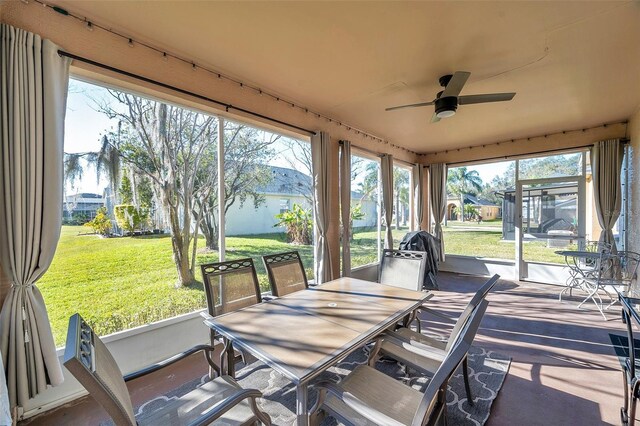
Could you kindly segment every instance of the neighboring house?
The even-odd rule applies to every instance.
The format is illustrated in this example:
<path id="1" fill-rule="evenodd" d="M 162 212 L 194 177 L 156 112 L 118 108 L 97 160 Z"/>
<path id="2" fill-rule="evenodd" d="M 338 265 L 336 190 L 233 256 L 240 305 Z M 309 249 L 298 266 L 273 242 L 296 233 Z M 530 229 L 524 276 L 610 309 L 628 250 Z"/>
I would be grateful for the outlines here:
<path id="1" fill-rule="evenodd" d="M 65 195 L 63 202 L 63 219 L 80 219 L 89 221 L 95 217 L 97 210 L 105 205 L 104 199 L 101 195 L 92 193 L 77 193 L 79 194 Z"/>
<path id="2" fill-rule="evenodd" d="M 275 227 L 279 220 L 275 216 L 280 213 L 291 209 L 295 203 L 306 209 L 311 209 L 312 185 L 311 177 L 295 169 L 273 166 L 268 166 L 271 170 L 272 178 L 269 183 L 258 188 L 256 192 L 263 196 L 264 200 L 256 210 L 253 199 L 249 198 L 241 205 L 238 201 L 231 206 L 227 212 L 225 226 L 226 235 L 238 235 L 276 233 L 286 232 L 284 227 Z M 364 219 L 355 221 L 353 227 L 377 226 L 377 205 L 375 201 L 366 200 L 362 202 L 362 210 L 365 215 Z M 361 201 L 362 195 L 356 192 L 352 192 L 352 203 L 356 204 Z"/>
<path id="3" fill-rule="evenodd" d="M 477 212 L 482 218 L 484 220 L 490 220 L 497 219 L 502 217 L 502 208 L 494 203 L 469 194 L 464 194 L 464 205 L 473 205 Z M 449 196 L 447 200 L 447 207 L 446 216 L 447 220 L 459 220 L 460 204 L 460 199 L 456 196 Z"/>

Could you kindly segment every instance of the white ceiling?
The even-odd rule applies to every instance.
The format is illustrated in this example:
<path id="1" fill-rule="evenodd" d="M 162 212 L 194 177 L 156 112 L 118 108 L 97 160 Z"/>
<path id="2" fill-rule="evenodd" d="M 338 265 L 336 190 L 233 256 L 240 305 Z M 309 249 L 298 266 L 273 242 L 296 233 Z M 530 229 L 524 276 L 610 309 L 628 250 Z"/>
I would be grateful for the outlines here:
<path id="1" fill-rule="evenodd" d="M 163 2 L 57 1 L 59 5 L 95 21 L 250 82 L 330 116 L 421 153 L 468 146 L 585 127 L 628 118 L 640 104 L 640 2 L 373 2 Z M 384 107 L 432 100 L 439 89 L 438 76 L 460 70 L 472 72 L 462 94 L 517 91 L 513 102 L 462 106 L 454 117 L 430 124 L 433 107 L 387 112 Z"/>

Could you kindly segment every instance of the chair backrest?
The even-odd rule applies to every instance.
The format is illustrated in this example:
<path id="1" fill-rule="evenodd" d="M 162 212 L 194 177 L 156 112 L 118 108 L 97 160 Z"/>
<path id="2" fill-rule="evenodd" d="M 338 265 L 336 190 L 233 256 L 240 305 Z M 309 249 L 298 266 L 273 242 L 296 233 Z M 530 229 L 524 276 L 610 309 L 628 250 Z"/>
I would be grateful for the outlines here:
<path id="1" fill-rule="evenodd" d="M 251 258 L 234 260 L 201 265 L 201 267 L 209 314 L 215 316 L 253 305 L 261 302 L 261 294 L 254 264 Z"/>
<path id="2" fill-rule="evenodd" d="M 109 351 L 104 344 L 85 321 L 77 313 L 70 317 L 64 359 L 64 365 L 72 374 L 87 390 L 90 394 L 107 412 L 111 417 L 116 425 L 136 425 L 135 415 L 128 391 L 120 369 Z"/>
<path id="3" fill-rule="evenodd" d="M 640 254 L 628 251 L 620 251 L 615 256 L 615 273 L 614 277 L 622 281 L 627 284 L 637 278 L 637 273 L 640 262 Z"/>
<path id="4" fill-rule="evenodd" d="M 457 320 L 452 330 L 451 335 L 447 343 L 446 349 L 449 350 L 454 343 L 456 337 L 461 333 L 468 322 L 475 308 L 485 299 L 487 295 L 497 282 L 500 276 L 495 274 L 480 288 L 469 302 Z"/>
<path id="5" fill-rule="evenodd" d="M 412 426 L 417 426 L 438 424 L 437 420 L 442 419 L 444 415 L 443 410 L 446 410 L 446 399 L 447 385 L 451 377 L 466 356 L 470 348 L 488 305 L 488 301 L 483 300 L 473 311 L 468 322 L 458 337 L 454 346 L 447 354 L 445 358 L 431 379 L 425 391 L 418 409 L 413 418 Z"/>
<path id="6" fill-rule="evenodd" d="M 633 331 L 634 327 L 633 322 L 640 326 L 640 319 L 627 298 L 620 297 L 620 301 L 626 317 L 626 323 L 629 355 L 628 362 L 626 362 L 626 366 L 629 371 L 630 377 L 636 377 L 635 350 L 635 344 Z"/>
<path id="7" fill-rule="evenodd" d="M 422 290 L 424 280 L 427 257 L 427 252 L 392 250 L 386 249 L 383 251 L 379 271 L 378 282 L 382 284 L 418 291 Z"/>
<path id="8" fill-rule="evenodd" d="M 279 297 L 308 288 L 308 284 L 306 275 L 299 253 L 295 251 L 288 252 L 262 256 L 263 263 L 267 272 L 273 295 Z"/>
<path id="9" fill-rule="evenodd" d="M 611 252 L 612 245 L 603 241 L 593 240 L 589 240 L 585 242 L 585 250 L 591 252 L 600 252 L 604 251 L 607 252 Z"/>
<path id="10" fill-rule="evenodd" d="M 480 302 L 480 301 L 484 300 L 487 295 L 493 288 L 499 279 L 501 275 L 495 274 L 484 284 L 483 284 L 470 301 L 468 305 L 477 306 Z"/>

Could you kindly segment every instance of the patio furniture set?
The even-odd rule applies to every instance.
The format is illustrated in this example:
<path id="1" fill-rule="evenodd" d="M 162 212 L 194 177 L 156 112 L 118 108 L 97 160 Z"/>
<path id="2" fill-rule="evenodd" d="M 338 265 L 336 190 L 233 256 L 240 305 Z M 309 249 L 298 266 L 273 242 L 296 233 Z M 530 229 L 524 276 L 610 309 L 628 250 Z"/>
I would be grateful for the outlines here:
<path id="1" fill-rule="evenodd" d="M 615 292 L 621 289 L 628 288 L 637 275 L 637 271 L 640 264 L 640 254 L 628 251 L 616 251 L 612 244 L 596 241 L 591 241 L 586 243 L 584 250 L 560 250 L 555 252 L 565 257 L 565 261 L 570 274 L 565 286 L 559 295 L 559 301 L 568 292 L 570 296 L 575 289 L 583 291 L 586 295 L 577 308 L 582 308 L 585 303 L 592 301 L 606 321 L 605 311 L 618 301 L 614 296 Z M 603 300 L 602 295 L 606 295 L 607 300 Z"/>
<path id="2" fill-rule="evenodd" d="M 419 325 L 412 329 L 420 309 L 443 316 L 426 305 L 434 293 L 422 290 L 426 263 L 425 253 L 385 249 L 380 266 L 377 283 L 345 277 L 315 286 L 308 283 L 299 254 L 291 252 L 262 256 L 271 287 L 271 295 L 261 296 L 253 260 L 249 258 L 201 265 L 208 308 L 202 315 L 210 331 L 210 344 L 201 345 L 137 372 L 122 376 L 117 364 L 101 340 L 78 314 L 71 316 L 65 354 L 65 365 L 117 424 L 193 425 L 216 424 L 271 424 L 271 417 L 260 408 L 261 391 L 254 389 L 243 389 L 235 379 L 235 365 L 253 356 L 289 380 L 296 386 L 296 416 L 298 425 L 318 424 L 328 415 L 347 425 L 412 425 L 445 424 L 446 386 L 456 369 L 462 365 L 468 402 L 473 404 L 467 369 L 467 355 L 488 304 L 486 297 L 498 280 L 497 274 L 481 287 L 457 319 L 448 340 L 441 341 L 422 334 Z M 210 368 L 210 381 L 181 397 L 170 401 L 147 418 L 136 418 L 125 383 L 159 370 L 197 352 L 203 352 Z M 431 378 L 422 392 L 375 369 L 376 362 L 382 355 Z M 315 378 L 355 351 L 366 346 L 369 350 L 369 365 L 360 365 L 338 383 Z M 317 397 L 311 408 L 308 391 L 310 386 L 316 390 Z"/>

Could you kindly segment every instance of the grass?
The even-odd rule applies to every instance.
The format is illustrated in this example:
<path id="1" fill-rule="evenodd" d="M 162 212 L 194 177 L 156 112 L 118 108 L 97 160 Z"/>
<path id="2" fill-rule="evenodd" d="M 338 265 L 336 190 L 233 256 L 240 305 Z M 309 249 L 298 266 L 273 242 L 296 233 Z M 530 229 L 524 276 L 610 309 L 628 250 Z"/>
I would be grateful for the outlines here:
<path id="1" fill-rule="evenodd" d="M 59 347 L 65 343 L 68 317 L 77 311 L 92 324 L 98 334 L 104 335 L 204 308 L 206 304 L 199 267 L 196 271 L 197 284 L 176 288 L 177 274 L 172 258 L 170 236 L 160 235 L 103 239 L 93 235 L 86 235 L 87 228 L 79 226 L 63 226 L 60 241 L 52 265 L 38 284 L 47 305 L 55 341 Z M 266 254 L 292 250 L 299 250 L 309 279 L 313 279 L 313 247 L 309 245 L 292 245 L 286 242 L 285 234 L 266 234 L 226 238 L 226 254 L 228 260 L 246 257 L 254 258 L 261 289 L 268 290 L 268 281 L 260 256 Z M 467 229 L 450 226 L 444 228 L 447 253 L 491 258 L 514 259 L 514 242 L 501 242 L 501 232 L 488 229 Z M 370 229 L 356 229 L 351 245 L 352 267 L 356 267 L 377 262 L 377 231 Z M 563 260 L 546 247 L 544 241 L 525 243 L 525 259 L 559 263 Z M 197 264 L 218 261 L 218 254 L 205 249 L 198 249 Z M 394 248 L 398 246 L 407 229 L 394 230 Z M 204 239 L 200 239 L 198 247 L 204 247 Z"/>
<path id="2" fill-rule="evenodd" d="M 449 226 L 453 223 L 451 221 L 448 226 L 443 228 L 446 254 L 451 254 L 500 259 L 515 260 L 515 241 L 502 241 L 502 231 L 497 231 L 485 229 L 463 229 L 456 226 Z M 563 264 L 565 258 L 554 253 L 560 248 L 548 248 L 546 240 L 525 241 L 523 249 L 523 258 L 528 261 Z M 577 249 L 576 245 L 568 248 Z"/>
<path id="3" fill-rule="evenodd" d="M 196 279 L 200 282 L 184 287 L 176 287 L 177 273 L 173 262 L 170 237 L 165 235 L 113 238 L 104 239 L 94 235 L 86 235 L 87 228 L 80 226 L 63 226 L 56 254 L 51 266 L 38 284 L 47 305 L 55 341 L 58 346 L 64 345 L 69 315 L 79 312 L 95 329 L 98 334 L 103 335 L 145 324 L 207 307 L 201 279 L 200 269 L 196 268 Z M 294 245 L 287 243 L 285 234 L 267 234 L 226 238 L 226 260 L 250 257 L 254 259 L 261 289 L 268 290 L 268 279 L 260 258 L 264 254 L 293 250 L 299 250 L 309 279 L 313 279 L 313 247 L 309 245 Z M 377 261 L 376 231 L 362 230 L 357 232 L 352 243 L 352 257 L 355 267 Z M 196 264 L 218 261 L 218 254 L 205 249 L 198 249 Z M 405 234 L 404 230 L 397 233 L 399 239 Z M 199 247 L 204 247 L 204 238 L 199 241 Z"/>

